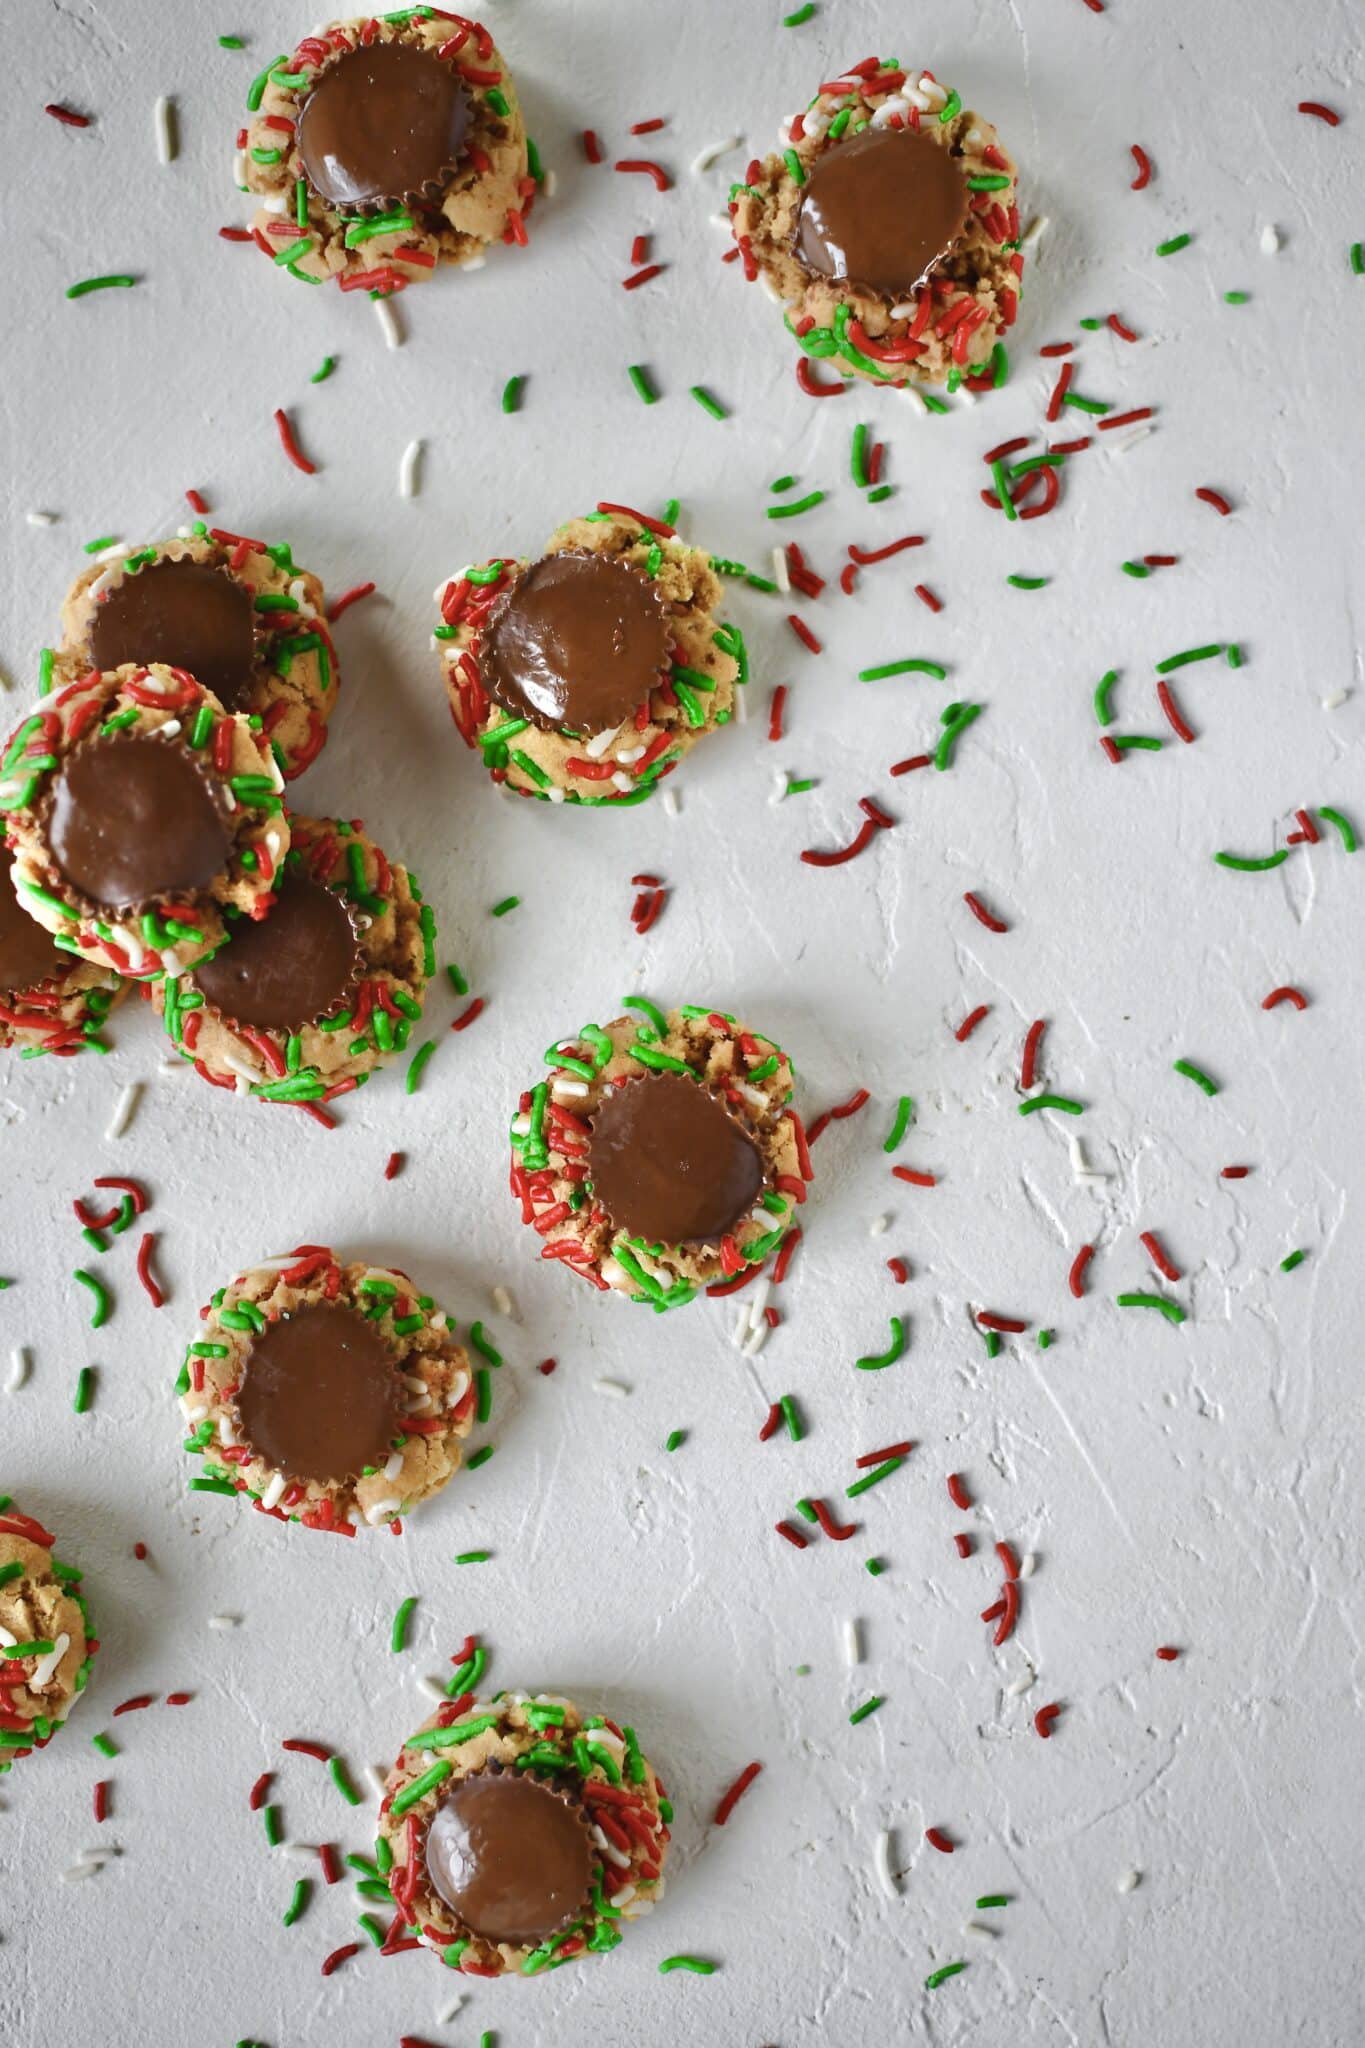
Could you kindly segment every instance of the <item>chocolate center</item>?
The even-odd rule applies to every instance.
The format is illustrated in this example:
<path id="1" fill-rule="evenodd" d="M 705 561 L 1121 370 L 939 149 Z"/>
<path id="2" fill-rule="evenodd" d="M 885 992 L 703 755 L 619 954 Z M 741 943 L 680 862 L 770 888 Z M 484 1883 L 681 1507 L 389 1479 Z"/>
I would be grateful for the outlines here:
<path id="1" fill-rule="evenodd" d="M 630 717 L 669 670 L 670 621 L 650 579 L 632 567 L 600 554 L 567 552 L 544 557 L 521 573 L 493 608 L 482 640 L 481 661 L 486 686 L 501 704 L 543 728 L 597 733 L 614 729 Z"/>
<path id="2" fill-rule="evenodd" d="M 176 742 L 138 734 L 94 741 L 76 748 L 54 779 L 47 833 L 51 853 L 65 877 L 91 901 L 108 909 L 134 908 L 159 896 L 202 890 L 225 866 L 232 842 L 230 831 L 194 758 Z"/>
<path id="3" fill-rule="evenodd" d="M 221 1016 L 247 1026 L 294 1032 L 337 1007 L 354 984 L 357 964 L 356 933 L 344 901 L 336 892 L 303 875 L 289 871 L 269 916 L 261 921 L 237 920 L 228 943 L 195 970 L 194 983 Z"/>
<path id="4" fill-rule="evenodd" d="M 538 1945 L 565 1925 L 587 1898 L 593 1870 L 593 1851 L 580 1807 L 529 1775 L 478 1774 L 457 1783 L 437 1807 L 428 1828 L 425 1847 L 426 1868 L 433 1887 L 468 1928 L 486 1940 L 519 1946 Z"/>
<path id="5" fill-rule="evenodd" d="M 402 1421 L 401 1388 L 396 1361 L 376 1326 L 346 1306 L 314 1304 L 274 1321 L 250 1346 L 236 1400 L 243 1436 L 253 1453 L 287 1477 L 324 1483 L 356 1477 L 368 1466 L 384 1464 Z"/>
<path id="6" fill-rule="evenodd" d="M 466 91 L 452 67 L 427 50 L 393 40 L 357 49 L 327 65 L 304 102 L 297 129 L 298 147 L 307 179 L 321 199 L 336 208 L 420 197 L 459 158 L 470 120 Z"/>
<path id="7" fill-rule="evenodd" d="M 13 856 L 9 849 L 0 848 L 0 992 L 21 993 L 68 973 L 75 963 L 72 957 L 56 950 L 49 932 L 27 912 L 17 894 L 13 877 Z"/>
<path id="8" fill-rule="evenodd" d="M 869 128 L 825 150 L 811 165 L 801 204 L 797 234 L 798 254 L 810 270 L 893 298 L 915 291 L 960 239 L 968 219 L 968 191 L 959 159 L 920 131 Z"/>
<path id="9" fill-rule="evenodd" d="M 239 704 L 253 671 L 255 653 L 253 600 L 248 590 L 225 571 L 189 558 L 165 559 L 124 577 L 96 607 L 90 631 L 90 653 L 93 666 L 106 672 L 128 662 L 159 663 L 183 669 L 230 710 Z"/>
<path id="10" fill-rule="evenodd" d="M 678 1245 L 715 1243 L 747 1213 L 764 1185 L 764 1170 L 757 1146 L 702 1084 L 674 1072 L 636 1078 L 607 1092 L 593 1120 L 588 1163 L 594 1193 L 616 1227 L 651 1244 Z"/>

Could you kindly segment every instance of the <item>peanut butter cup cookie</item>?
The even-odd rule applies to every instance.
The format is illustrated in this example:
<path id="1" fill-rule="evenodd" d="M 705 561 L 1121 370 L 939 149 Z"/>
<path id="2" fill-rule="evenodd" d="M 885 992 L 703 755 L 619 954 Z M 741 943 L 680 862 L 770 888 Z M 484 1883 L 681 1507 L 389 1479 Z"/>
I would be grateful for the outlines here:
<path id="1" fill-rule="evenodd" d="M 62 1726 L 88 1680 L 92 1659 L 99 1646 L 92 1635 L 88 1610 L 79 1590 L 82 1572 L 53 1558 L 54 1537 L 39 1523 L 16 1509 L 6 1496 L 0 1499 L 0 1655 L 0 1771 L 46 1745 Z"/>

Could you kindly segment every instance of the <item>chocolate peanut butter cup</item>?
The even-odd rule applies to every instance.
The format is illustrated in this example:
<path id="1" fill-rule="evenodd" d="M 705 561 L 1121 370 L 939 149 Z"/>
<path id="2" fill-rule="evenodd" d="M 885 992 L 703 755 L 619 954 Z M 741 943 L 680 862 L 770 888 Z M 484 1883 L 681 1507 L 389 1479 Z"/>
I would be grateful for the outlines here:
<path id="1" fill-rule="evenodd" d="M 51 856 L 68 884 L 86 903 L 100 910 L 138 911 L 160 898 L 204 890 L 227 865 L 234 841 L 216 787 L 200 756 L 179 738 L 136 733 L 80 741 L 58 768 L 38 814 Z"/>
<path id="2" fill-rule="evenodd" d="M 617 729 L 669 675 L 672 632 L 668 614 L 650 578 L 641 570 L 606 554 L 567 550 L 541 558 L 517 575 L 493 606 L 483 634 L 481 652 L 485 685 L 500 704 L 543 729 L 593 734 Z"/>
<path id="3" fill-rule="evenodd" d="M 519 1947 L 537 1947 L 570 1924 L 588 1904 L 596 1858 L 582 1802 L 563 1787 L 527 1774 L 513 1774 L 496 1765 L 458 1780 L 437 1806 L 425 1833 L 425 1867 L 432 1887 L 470 1931 L 484 1940 Z"/>
<path id="4" fill-rule="evenodd" d="M 606 1091 L 593 1122 L 588 1148 L 588 1169 L 594 1195 L 616 1227 L 648 1243 L 678 1246 L 714 1245 L 750 1212 L 765 1183 L 764 1163 L 753 1139 L 702 1082 L 674 1072 L 642 1074 Z"/>
<path id="5" fill-rule="evenodd" d="M 394 39 L 350 50 L 321 67 L 298 115 L 297 143 L 305 175 L 313 191 L 328 206 L 380 212 L 437 199 L 463 158 L 470 121 L 469 95 L 454 66 L 431 49 Z"/>
<path id="6" fill-rule="evenodd" d="M 812 271 L 894 299 L 916 291 L 960 242 L 968 219 L 968 190 L 960 160 L 922 130 L 868 127 L 816 159 L 807 177 L 798 220 L 795 243 L 801 261 Z"/>
<path id="7" fill-rule="evenodd" d="M 187 671 L 229 710 L 240 708 L 250 683 L 258 653 L 256 618 L 250 591 L 222 566 L 184 556 L 160 558 L 135 572 L 126 572 L 95 605 L 89 633 L 89 653 L 92 666 L 107 671 L 126 663 L 160 663 Z"/>
<path id="8" fill-rule="evenodd" d="M 383 1464 L 402 1425 L 404 1402 L 397 1360 L 376 1325 L 347 1306 L 314 1303 L 269 1323 L 250 1345 L 236 1402 L 244 1439 L 254 1455 L 288 1478 L 325 1482 L 353 1479 L 370 1467 Z"/>
<path id="9" fill-rule="evenodd" d="M 0 994 L 22 993 L 69 974 L 76 963 L 53 944 L 51 934 L 30 915 L 18 898 L 13 878 L 13 852 L 0 844 Z"/>
<path id="10" fill-rule="evenodd" d="M 341 894 L 306 875 L 290 870 L 267 917 L 259 921 L 237 919 L 226 944 L 194 972 L 194 986 L 229 1025 L 292 1033 L 343 1008 L 355 991 L 364 964 L 354 914 Z"/>

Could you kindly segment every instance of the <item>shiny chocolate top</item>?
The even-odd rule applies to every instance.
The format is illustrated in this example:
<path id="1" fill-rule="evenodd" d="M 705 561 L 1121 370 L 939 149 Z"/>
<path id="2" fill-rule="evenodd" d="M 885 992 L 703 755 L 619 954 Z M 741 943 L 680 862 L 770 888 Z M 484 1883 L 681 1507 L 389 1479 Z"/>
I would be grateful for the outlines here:
<path id="1" fill-rule="evenodd" d="M 324 1483 L 347 1480 L 385 1462 L 403 1419 L 403 1392 L 396 1359 L 376 1326 L 348 1306 L 310 1303 L 268 1325 L 251 1343 L 236 1400 L 244 1441 L 257 1456 L 287 1477 Z"/>
<path id="2" fill-rule="evenodd" d="M 796 236 L 797 255 L 811 271 L 893 298 L 914 292 L 958 243 L 967 224 L 969 193 L 960 160 L 922 131 L 868 128 L 824 150 L 811 164 L 802 197 Z"/>
<path id="3" fill-rule="evenodd" d="M 564 552 L 543 558 L 518 574 L 491 610 L 481 644 L 482 675 L 491 694 L 502 706 L 544 728 L 590 733 L 610 731 L 630 717 L 668 672 L 672 624 L 651 580 L 639 568 L 592 552 Z"/>
<path id="4" fill-rule="evenodd" d="M 458 1781 L 437 1806 L 427 1831 L 424 1857 L 432 1886 L 471 1931 L 489 1941 L 521 1946 L 538 1945 L 566 1925 L 588 1898 L 595 1858 L 583 1810 L 578 1801 L 528 1774 L 480 1772 Z"/>
<path id="5" fill-rule="evenodd" d="M 336 1009 L 356 983 L 358 967 L 357 935 L 347 906 L 340 894 L 304 875 L 288 871 L 270 915 L 258 922 L 243 917 L 233 925 L 228 943 L 195 970 L 193 981 L 214 1009 L 230 1021 L 261 1029 L 293 1032 Z"/>
<path id="6" fill-rule="evenodd" d="M 233 841 L 228 824 L 196 756 L 177 740 L 133 733 L 79 744 L 53 776 L 46 830 L 50 852 L 62 873 L 89 901 L 110 910 L 134 909 L 159 897 L 191 894 L 206 887 L 226 866 Z"/>
<path id="7" fill-rule="evenodd" d="M 604 1206 L 614 1226 L 651 1244 L 714 1244 L 746 1216 L 764 1186 L 764 1167 L 756 1143 L 704 1085 L 681 1074 L 666 1072 L 631 1079 L 619 1088 L 608 1089 L 593 1120 L 589 1149 L 589 1171 L 595 1198 Z"/>
<path id="8" fill-rule="evenodd" d="M 305 173 L 317 196 L 333 207 L 363 206 L 385 201 L 395 206 L 433 192 L 459 160 L 470 122 L 467 92 L 453 67 L 429 50 L 392 40 L 354 50 L 325 65 L 303 104 L 298 120 L 297 142 Z"/>
<path id="9" fill-rule="evenodd" d="M 146 665 L 156 663 L 183 669 L 230 710 L 241 705 L 255 660 L 254 608 L 250 591 L 223 569 L 187 558 L 167 558 L 124 576 L 95 607 L 89 638 L 92 665 L 106 671 L 130 662 Z"/>

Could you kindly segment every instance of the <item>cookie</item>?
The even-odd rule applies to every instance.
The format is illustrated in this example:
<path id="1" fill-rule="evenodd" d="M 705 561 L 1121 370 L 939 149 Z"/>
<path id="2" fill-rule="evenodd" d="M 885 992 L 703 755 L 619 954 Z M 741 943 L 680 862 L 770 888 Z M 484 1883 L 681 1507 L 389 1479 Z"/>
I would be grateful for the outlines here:
<path id="1" fill-rule="evenodd" d="M 529 168 L 526 132 L 511 75 L 485 27 L 421 5 L 383 20 L 372 17 L 329 24 L 301 41 L 290 58 L 280 57 L 256 79 L 248 96 L 249 121 L 238 134 L 237 183 L 263 200 L 252 226 L 253 239 L 278 267 L 314 284 L 336 277 L 342 289 L 389 294 L 428 277 L 438 263 L 473 266 L 495 240 L 524 245 L 537 183 Z"/>
<path id="2" fill-rule="evenodd" d="M 294 816 L 290 849 L 279 875 L 274 905 L 264 919 L 230 919 L 225 944 L 189 976 L 154 983 L 150 997 L 176 1046 L 205 1081 L 268 1101 L 291 1103 L 328 1100 L 364 1084 L 374 1069 L 405 1049 L 435 966 L 435 920 L 414 879 L 367 837 L 357 822 Z"/>
<path id="3" fill-rule="evenodd" d="M 66 951 L 131 978 L 181 974 L 218 948 L 226 934 L 223 912 L 230 907 L 251 917 L 265 916 L 290 835 L 279 792 L 283 784 L 270 750 L 244 714 L 230 714 L 186 671 L 157 664 L 143 667 L 128 663 L 110 672 L 94 671 L 50 698 L 13 733 L 0 763 L 0 810 L 8 814 L 18 898 Z"/>
<path id="4" fill-rule="evenodd" d="M 643 1916 L 661 1899 L 672 1809 L 631 1728 L 583 1712 L 562 1696 L 501 1693 L 487 1704 L 466 1693 L 444 1705 L 407 1740 L 388 1777 L 380 1814 L 377 1860 L 406 1926 L 450 1967 L 471 1975 L 538 1974 L 589 1952 L 603 1952 L 620 1944 L 622 1923 Z"/>
<path id="5" fill-rule="evenodd" d="M 127 987 L 117 973 L 86 964 L 56 947 L 51 933 L 21 905 L 12 873 L 13 857 L 8 841 L 0 836 L 0 1049 L 22 1047 L 22 1058 L 48 1053 L 69 1056 L 89 1046 L 107 1050 L 98 1034 L 107 1016 Z"/>
<path id="6" fill-rule="evenodd" d="M 297 777 L 317 756 L 326 741 L 328 720 L 336 701 L 339 675 L 326 619 L 324 588 L 318 577 L 295 566 L 289 546 L 248 539 L 198 523 L 188 534 L 129 550 L 122 558 L 92 565 L 73 583 L 62 609 L 63 636 L 53 673 L 59 685 L 81 679 L 92 669 L 112 670 L 126 663 L 159 663 L 188 671 L 228 712 L 258 715 L 284 778 Z"/>
<path id="7" fill-rule="evenodd" d="M 0 1501 L 0 1771 L 46 1745 L 61 1727 L 88 1681 L 92 1659 L 100 1645 L 92 1636 L 87 1605 L 78 1590 L 82 1573 L 52 1557 L 53 1535 L 2 1497 Z"/>
<path id="8" fill-rule="evenodd" d="M 495 559 L 452 577 L 438 595 L 442 616 L 436 635 L 452 717 L 467 746 L 478 746 L 493 778 L 518 794 L 556 802 L 621 805 L 641 802 L 693 744 L 733 716 L 736 687 L 748 681 L 747 654 L 739 629 L 716 618 L 723 588 L 705 553 L 680 541 L 671 527 L 622 507 L 603 506 L 558 528 L 539 561 Z"/>
<path id="9" fill-rule="evenodd" d="M 783 305 L 786 324 L 808 358 L 828 359 L 839 374 L 890 384 L 988 388 L 1006 374 L 1003 337 L 1016 318 L 1022 269 L 1015 166 L 993 127 L 930 76 L 869 60 L 822 86 L 808 108 L 788 123 L 782 152 L 754 162 L 729 197 L 732 228 L 747 278 L 762 279 Z"/>
<path id="10" fill-rule="evenodd" d="M 511 1186 L 526 1222 L 545 1240 L 542 1258 L 557 1259 L 599 1289 L 614 1289 L 659 1312 L 688 1302 L 701 1287 L 738 1278 L 776 1249 L 791 1226 L 812 1174 L 802 1126 L 790 1103 L 794 1070 L 780 1048 L 712 1009 L 688 1006 L 665 1016 L 641 998 L 633 1000 L 643 1019 L 619 1018 L 604 1028 L 589 1024 L 545 1054 L 553 1075 L 522 1095 L 511 1128 Z"/>
<path id="11" fill-rule="evenodd" d="M 449 1318 L 399 1270 L 341 1263 L 327 1247 L 303 1245 L 284 1258 L 260 1263 L 217 1292 L 201 1314 L 201 1334 L 188 1348 L 175 1388 L 190 1435 L 185 1448 L 204 1459 L 204 1475 L 190 1480 L 191 1491 L 248 1495 L 257 1509 L 279 1520 L 353 1536 L 357 1527 L 393 1521 L 442 1488 L 458 1469 L 477 1405 L 486 1411 L 486 1379 L 476 1380 Z"/>

